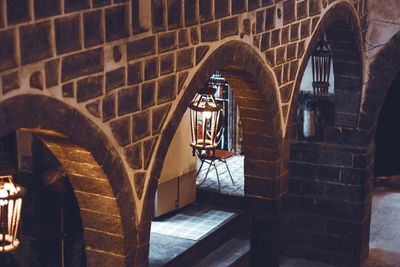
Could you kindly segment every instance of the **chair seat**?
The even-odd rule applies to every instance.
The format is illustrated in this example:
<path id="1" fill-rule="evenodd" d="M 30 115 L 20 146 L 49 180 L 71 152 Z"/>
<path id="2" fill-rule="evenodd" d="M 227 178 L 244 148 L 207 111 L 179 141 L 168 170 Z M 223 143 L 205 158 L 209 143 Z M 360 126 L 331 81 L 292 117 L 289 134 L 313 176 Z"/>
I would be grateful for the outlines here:
<path id="1" fill-rule="evenodd" d="M 233 156 L 234 154 L 234 152 L 226 150 L 216 149 L 215 149 L 213 154 L 211 155 L 208 153 L 198 154 L 199 158 L 203 159 L 214 160 L 223 160 Z"/>

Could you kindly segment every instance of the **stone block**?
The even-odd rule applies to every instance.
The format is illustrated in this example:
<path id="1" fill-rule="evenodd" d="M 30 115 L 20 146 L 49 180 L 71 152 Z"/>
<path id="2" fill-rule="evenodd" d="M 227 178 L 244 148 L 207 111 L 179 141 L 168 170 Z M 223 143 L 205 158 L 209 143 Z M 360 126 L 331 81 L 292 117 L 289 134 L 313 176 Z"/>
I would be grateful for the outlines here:
<path id="1" fill-rule="evenodd" d="M 43 73 L 40 71 L 36 71 L 31 74 L 29 82 L 30 84 L 30 88 L 38 89 L 39 90 L 43 90 L 44 86 L 44 80 Z"/>
<path id="2" fill-rule="evenodd" d="M 275 28 L 275 7 L 271 7 L 266 9 L 265 27 L 265 30 L 271 30 Z"/>
<path id="3" fill-rule="evenodd" d="M 129 146 L 124 149 L 124 153 L 126 157 L 128 163 L 131 168 L 136 169 L 141 169 L 143 165 L 142 156 L 142 143 L 136 143 L 134 144 Z"/>
<path id="4" fill-rule="evenodd" d="M 142 84 L 141 93 L 141 108 L 144 109 L 145 109 L 154 105 L 155 104 L 156 86 L 155 82 L 148 82 L 150 83 L 146 83 Z"/>
<path id="5" fill-rule="evenodd" d="M 303 0 L 305 1 L 299 2 L 297 4 L 297 20 L 300 20 L 307 17 L 308 15 L 308 10 L 307 6 L 308 0 Z"/>
<path id="6" fill-rule="evenodd" d="M 0 41 L 1 39 L 0 46 L 0 71 L 2 71 L 13 68 L 17 66 L 16 52 L 15 47 L 16 47 L 15 36 L 15 31 L 13 30 L 8 30 L 0 32 Z"/>
<path id="7" fill-rule="evenodd" d="M 296 43 L 292 43 L 288 45 L 287 44 L 286 51 L 286 59 L 289 60 L 295 59 L 297 54 L 296 51 L 297 53 L 297 45 Z"/>
<path id="8" fill-rule="evenodd" d="M 279 29 L 275 29 L 277 30 L 272 31 L 271 36 L 271 47 L 275 47 L 280 45 L 281 43 L 281 30 Z"/>
<path id="9" fill-rule="evenodd" d="M 281 43 L 283 44 L 287 44 L 289 41 L 289 31 L 290 27 L 288 26 L 283 28 L 282 27 L 281 36 Z"/>
<path id="10" fill-rule="evenodd" d="M 210 21 L 213 19 L 212 8 L 212 0 L 201 0 L 203 1 L 199 1 L 199 8 L 200 18 L 200 22 L 205 22 Z"/>
<path id="11" fill-rule="evenodd" d="M 127 54 L 128 60 L 131 60 L 153 54 L 156 52 L 156 47 L 155 38 L 156 37 L 152 36 L 151 37 L 147 37 L 137 40 L 130 42 L 128 42 L 127 47 Z"/>
<path id="12" fill-rule="evenodd" d="M 174 72 L 175 68 L 175 53 L 169 53 L 171 54 L 164 55 L 160 57 L 160 74 L 163 75 L 168 74 Z"/>
<path id="13" fill-rule="evenodd" d="M 218 22 L 213 22 L 215 23 L 212 23 L 204 25 L 201 26 L 201 41 L 204 42 L 210 42 L 215 41 L 219 39 L 219 26 Z"/>
<path id="14" fill-rule="evenodd" d="M 93 7 L 97 7 L 106 6 L 111 4 L 111 0 L 92 0 L 93 2 Z"/>
<path id="15" fill-rule="evenodd" d="M 223 38 L 234 35 L 238 35 L 239 31 L 238 27 L 239 27 L 238 19 L 237 15 L 236 17 L 233 17 L 225 19 L 221 21 L 221 38 Z"/>
<path id="16" fill-rule="evenodd" d="M 245 11 L 246 11 L 246 1 L 244 0 L 234 0 L 236 1 L 232 1 L 232 14 L 236 14 L 241 13 Z"/>
<path id="17" fill-rule="evenodd" d="M 119 91 L 118 94 L 118 116 L 120 116 L 138 111 L 140 108 L 139 88 L 137 87 L 133 87 L 125 89 Z"/>
<path id="18" fill-rule="evenodd" d="M 143 151 L 144 165 L 144 169 L 148 169 L 149 164 L 154 150 L 157 139 L 157 137 L 151 137 L 153 138 L 144 141 L 143 144 Z"/>
<path id="19" fill-rule="evenodd" d="M 122 146 L 125 146 L 131 143 L 131 118 L 129 117 L 125 117 L 120 119 L 112 121 L 110 125 L 111 130 L 118 144 Z"/>
<path id="20" fill-rule="evenodd" d="M 106 91 L 110 91 L 111 90 L 125 85 L 125 68 L 123 67 L 117 69 L 106 73 Z"/>
<path id="21" fill-rule="evenodd" d="M 178 51 L 177 56 L 176 70 L 180 70 L 187 69 L 193 67 L 193 61 L 194 53 L 193 48 L 188 48 L 186 49 L 185 49 Z"/>
<path id="22" fill-rule="evenodd" d="M 256 9 L 259 7 L 260 7 L 260 0 L 248 0 L 248 7 L 249 11 Z"/>
<path id="23" fill-rule="evenodd" d="M 154 135 L 159 133 L 164 123 L 168 113 L 171 107 L 171 104 L 165 104 L 167 105 L 163 105 L 152 110 L 152 134 Z"/>
<path id="24" fill-rule="evenodd" d="M 43 22 L 27 26 L 22 26 L 20 29 L 20 40 L 21 58 L 21 62 L 23 65 L 39 61 L 48 58 L 52 56 L 51 42 L 50 29 L 51 29 L 49 21 Z"/>
<path id="25" fill-rule="evenodd" d="M 297 24 L 292 24 L 290 27 L 290 41 L 295 41 L 299 39 L 299 23 L 295 23 Z"/>
<path id="26" fill-rule="evenodd" d="M 159 80 L 159 83 L 157 95 L 157 104 L 165 103 L 174 99 L 176 95 L 176 77 L 175 75 L 171 75 L 167 77 Z"/>
<path id="27" fill-rule="evenodd" d="M 67 83 L 62 85 L 62 96 L 64 97 L 71 98 L 75 96 L 74 91 L 74 83 L 70 82 L 72 83 Z M 99 110 L 98 108 L 97 111 Z M 96 111 L 95 113 L 97 113 Z"/>
<path id="28" fill-rule="evenodd" d="M 270 32 L 267 32 L 263 34 L 261 40 L 261 45 L 260 49 L 262 53 L 263 52 L 269 49 L 270 47 Z"/>
<path id="29" fill-rule="evenodd" d="M 58 55 L 77 50 L 81 49 L 80 24 L 80 14 L 76 15 L 72 15 L 60 18 L 55 20 L 55 28 L 56 46 L 56 50 Z"/>
<path id="30" fill-rule="evenodd" d="M 199 42 L 200 37 L 199 36 L 199 32 L 197 27 L 194 27 L 190 29 L 190 38 L 191 42 L 193 45 L 197 45 Z"/>
<path id="31" fill-rule="evenodd" d="M 101 10 L 97 10 L 95 11 L 87 12 L 83 14 L 84 32 L 84 43 L 85 47 L 89 47 L 100 44 L 104 42 L 103 33 L 102 12 Z"/>
<path id="32" fill-rule="evenodd" d="M 228 16 L 230 15 L 230 11 L 229 0 L 214 0 L 214 4 L 215 18 L 217 19 Z M 238 1 L 240 0 L 236 0 Z"/>
<path id="33" fill-rule="evenodd" d="M 159 66 L 158 57 L 154 57 L 145 61 L 145 72 L 144 70 L 145 81 L 158 77 L 158 72 Z"/>
<path id="34" fill-rule="evenodd" d="M 288 0 L 283 2 L 283 21 L 284 25 L 288 24 L 294 21 L 295 21 L 296 17 L 295 16 L 295 0 Z"/>
<path id="35" fill-rule="evenodd" d="M 198 23 L 197 9 L 197 5 L 198 1 L 194 0 L 185 0 L 184 4 L 185 10 L 184 12 L 185 16 L 185 27 L 192 26 Z"/>
<path id="36" fill-rule="evenodd" d="M 9 25 L 13 25 L 18 23 L 25 22 L 29 21 L 31 19 L 30 15 L 29 4 L 30 0 L 8 0 L 6 1 L 7 11 L 7 17 L 8 23 Z"/>
<path id="37" fill-rule="evenodd" d="M 127 79 L 128 85 L 136 84 L 142 82 L 143 80 L 143 63 L 141 62 L 136 62 L 138 63 L 130 64 L 128 66 L 128 75 Z"/>
<path id="38" fill-rule="evenodd" d="M 95 76 L 82 79 L 77 82 L 77 102 L 79 103 L 102 95 L 103 93 L 103 77 L 104 76 L 100 75 L 99 76 Z"/>
<path id="39" fill-rule="evenodd" d="M 168 29 L 175 29 L 181 26 L 182 26 L 182 14 L 181 10 L 182 4 L 182 0 L 167 0 L 168 12 Z"/>
<path id="40" fill-rule="evenodd" d="M 59 84 L 59 59 L 56 59 L 52 60 L 45 62 L 44 67 L 45 65 L 45 67 L 46 87 L 49 88 L 55 86 Z"/>
<path id="41" fill-rule="evenodd" d="M 308 37 L 310 34 L 310 26 L 311 20 L 309 19 L 306 20 L 301 22 L 300 31 L 300 35 L 302 39 Z"/>
<path id="42" fill-rule="evenodd" d="M 60 2 L 60 0 L 35 0 L 34 3 L 35 18 L 43 18 L 57 15 L 61 13 Z"/>
<path id="43" fill-rule="evenodd" d="M 149 135 L 150 135 L 150 115 L 149 111 L 142 111 L 144 112 L 137 113 L 132 116 L 132 142 L 135 142 Z"/>
<path id="44" fill-rule="evenodd" d="M 115 101 L 115 94 L 114 94 L 106 96 L 102 100 L 102 114 L 103 122 L 107 121 L 111 119 L 115 118 L 116 114 L 115 110 L 116 108 Z"/>
<path id="45" fill-rule="evenodd" d="M 62 73 L 61 78 L 63 82 L 71 79 L 87 75 L 96 73 L 102 71 L 104 67 L 103 50 L 101 47 L 96 49 L 90 50 L 84 52 L 78 53 L 72 55 L 66 56 L 62 59 Z"/>
<path id="46" fill-rule="evenodd" d="M 13 72 L 8 74 L 7 74 L 2 77 L 2 81 L 3 87 L 2 92 L 3 90 L 3 94 L 5 94 L 9 92 L 20 88 L 19 76 L 18 72 Z"/>
<path id="47" fill-rule="evenodd" d="M 265 27 L 265 10 L 261 10 L 256 13 L 256 33 L 259 33 L 264 31 Z"/>
<path id="48" fill-rule="evenodd" d="M 64 0 L 64 8 L 65 12 L 72 12 L 74 11 L 86 9 L 90 7 L 89 1 L 87 0 Z"/>
<path id="49" fill-rule="evenodd" d="M 106 9 L 105 14 L 106 41 L 108 42 L 126 37 L 129 35 L 129 29 L 128 8 L 124 5 Z"/>
<path id="50" fill-rule="evenodd" d="M 309 15 L 312 16 L 319 14 L 321 9 L 321 1 L 319 0 L 309 0 Z"/>
<path id="51" fill-rule="evenodd" d="M 160 53 L 163 52 L 172 50 L 176 49 L 177 45 L 176 38 L 176 33 L 174 30 L 173 32 L 163 33 L 165 34 L 160 34 L 158 37 L 158 50 Z"/>
<path id="52" fill-rule="evenodd" d="M 157 32 L 165 30 L 164 18 L 165 14 L 164 9 L 165 9 L 164 2 L 163 0 L 152 0 L 151 5 L 152 3 L 152 19 L 153 31 L 156 32 Z"/>
<path id="53" fill-rule="evenodd" d="M 188 31 L 185 29 L 183 29 L 179 31 L 178 36 L 178 44 L 179 48 L 185 47 L 189 45 Z"/>

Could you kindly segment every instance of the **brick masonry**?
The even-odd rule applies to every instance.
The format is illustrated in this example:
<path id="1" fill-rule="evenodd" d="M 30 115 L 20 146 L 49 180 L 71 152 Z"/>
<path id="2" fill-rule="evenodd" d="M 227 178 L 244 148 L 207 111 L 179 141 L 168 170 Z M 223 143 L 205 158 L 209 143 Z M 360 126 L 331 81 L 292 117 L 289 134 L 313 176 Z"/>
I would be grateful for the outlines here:
<path id="1" fill-rule="evenodd" d="M 281 201 L 287 190 L 287 162 L 289 147 L 286 133 L 291 127 L 291 112 L 297 99 L 296 89 L 316 39 L 334 18 L 356 26 L 357 34 L 364 36 L 367 29 L 367 0 L 336 1 L 332 0 L 280 0 L 168 1 L 164 0 L 142 1 L 85 1 L 69 0 L 43 1 L 11 0 L 0 0 L 0 98 L 2 102 L 14 96 L 34 93 L 53 96 L 78 110 L 107 135 L 110 143 L 124 162 L 122 169 L 128 173 L 133 191 L 138 225 L 137 248 L 130 256 L 137 266 L 146 266 L 148 247 L 148 233 L 154 194 L 163 153 L 169 148 L 158 145 L 171 139 L 181 115 L 198 87 L 218 68 L 226 68 L 230 63 L 243 69 L 239 72 L 234 68 L 224 70 L 236 88 L 242 87 L 240 106 L 243 114 L 247 114 L 245 126 L 245 141 L 249 143 L 246 155 L 246 193 L 253 204 L 255 217 L 254 238 L 252 242 L 256 257 L 263 257 L 262 245 L 274 234 L 273 227 L 267 231 L 263 224 L 279 227 Z M 344 100 L 360 97 L 356 72 L 354 89 L 343 87 L 337 105 L 338 125 L 348 128 L 355 128 L 359 105 L 349 105 Z M 333 128 L 326 139 L 343 141 L 357 139 L 359 133 L 350 131 L 338 132 L 338 128 Z M 251 58 L 232 61 L 231 54 L 240 54 L 242 48 Z M 259 129 L 252 127 L 257 123 L 266 124 Z M 216 65 L 209 60 L 211 55 L 215 55 Z M 275 214 L 269 221 L 264 214 Z M 265 101 L 259 101 L 259 95 L 265 95 Z M 277 264 L 271 255 L 270 264 Z M 353 41 L 358 44 L 360 38 L 356 37 Z M 64 119 L 60 123 L 71 124 Z M 222 47 L 218 50 L 215 41 Z M 264 199 L 258 204 L 257 198 Z"/>

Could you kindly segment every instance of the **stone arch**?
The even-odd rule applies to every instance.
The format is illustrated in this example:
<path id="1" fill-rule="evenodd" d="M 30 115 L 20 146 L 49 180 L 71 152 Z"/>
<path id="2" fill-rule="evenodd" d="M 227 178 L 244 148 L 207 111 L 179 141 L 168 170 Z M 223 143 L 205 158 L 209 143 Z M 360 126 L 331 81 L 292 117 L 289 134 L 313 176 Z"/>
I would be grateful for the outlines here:
<path id="1" fill-rule="evenodd" d="M 22 128 L 45 129 L 38 132 L 38 137 L 61 163 L 70 177 L 80 208 L 86 246 L 86 254 L 88 266 L 132 266 L 135 260 L 136 232 L 134 203 L 132 189 L 122 162 L 115 149 L 109 142 L 103 132 L 80 112 L 53 98 L 37 95 L 21 95 L 4 100 L 0 104 L 0 136 L 4 136 L 12 131 Z"/>
<path id="2" fill-rule="evenodd" d="M 347 2 L 342 2 L 335 5 L 328 10 L 321 19 L 315 29 L 305 53 L 298 72 L 295 83 L 293 100 L 291 106 L 291 116 L 293 114 L 300 88 L 301 83 L 307 64 L 312 53 L 316 47 L 319 39 L 325 32 L 333 54 L 332 58 L 333 62 L 335 85 L 335 126 L 355 128 L 357 126 L 361 101 L 362 79 L 362 72 L 363 68 L 362 57 L 363 41 L 358 16 L 353 6 Z M 291 123 L 291 117 L 287 122 Z"/>
<path id="3" fill-rule="evenodd" d="M 400 30 L 391 38 L 377 55 L 371 64 L 369 70 L 369 74 L 364 96 L 363 98 L 359 123 L 359 129 L 370 133 L 372 138 L 374 136 L 379 115 L 386 96 L 392 84 L 400 72 L 400 60 L 398 56 L 400 52 Z"/>
<path id="4" fill-rule="evenodd" d="M 151 172 L 142 221 L 148 228 L 151 223 L 154 200 L 159 177 L 161 173 L 163 162 L 174 134 L 190 102 L 198 91 L 217 69 L 221 71 L 230 85 L 239 108 L 243 125 L 243 151 L 246 156 L 244 165 L 245 181 L 245 195 L 251 204 L 254 224 L 256 229 L 263 232 L 253 236 L 256 242 L 252 242 L 252 260 L 259 263 L 264 262 L 279 263 L 279 249 L 275 249 L 265 252 L 265 245 L 274 248 L 279 245 L 276 234 L 276 229 L 280 227 L 276 216 L 280 211 L 280 202 L 283 194 L 285 194 L 287 173 L 284 156 L 283 129 L 282 115 L 279 106 L 279 98 L 275 78 L 272 72 L 268 69 L 266 64 L 256 51 L 251 46 L 240 41 L 230 41 L 216 49 L 203 63 L 190 82 L 178 104 L 160 138 L 160 144 L 155 154 L 155 160 Z M 268 231 L 260 230 L 261 225 L 271 228 Z M 270 218 L 264 214 L 269 212 Z"/>

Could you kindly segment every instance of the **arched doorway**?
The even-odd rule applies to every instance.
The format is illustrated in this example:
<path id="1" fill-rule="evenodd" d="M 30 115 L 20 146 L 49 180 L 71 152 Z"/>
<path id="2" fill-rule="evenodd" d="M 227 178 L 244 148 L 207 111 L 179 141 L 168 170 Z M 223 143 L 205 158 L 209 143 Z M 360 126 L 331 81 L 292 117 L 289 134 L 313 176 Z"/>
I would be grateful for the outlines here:
<path id="1" fill-rule="evenodd" d="M 251 256 L 253 264 L 269 263 L 274 266 L 279 264 L 279 230 L 280 202 L 285 191 L 284 185 L 287 173 L 283 167 L 283 154 L 281 118 L 274 76 L 256 51 L 250 46 L 238 41 L 232 41 L 223 45 L 213 52 L 201 66 L 192 79 L 178 104 L 167 126 L 162 135 L 160 145 L 156 154 L 156 159 L 151 174 L 150 190 L 147 195 L 147 202 L 151 203 L 156 191 L 158 180 L 160 176 L 164 159 L 175 132 L 189 104 L 199 89 L 217 70 L 221 72 L 231 87 L 241 115 L 243 138 L 243 144 L 242 149 L 245 156 L 244 165 L 244 190 L 247 203 L 247 210 L 252 216 L 251 230 Z M 151 222 L 151 214 L 145 214 L 143 221 Z"/>
<path id="2" fill-rule="evenodd" d="M 136 230 L 132 192 L 124 167 L 115 150 L 100 129 L 87 119 L 79 112 L 55 99 L 38 95 L 22 95 L 5 100 L 0 103 L 0 137 L 22 128 L 28 128 L 39 129 L 39 132 L 50 137 L 42 137 L 41 141 L 64 168 L 70 178 L 74 193 L 79 204 L 84 234 L 85 252 L 88 266 L 108 265 L 119 266 L 131 266 L 135 259 Z"/>
<path id="3" fill-rule="evenodd" d="M 369 234 L 369 256 L 366 266 L 389 266 L 398 261 L 399 253 L 398 246 L 393 244 L 394 237 L 398 235 L 398 228 L 392 228 L 391 225 L 397 225 L 399 221 L 397 217 L 392 215 L 396 214 L 399 206 L 399 191 L 397 185 L 398 180 L 397 177 L 398 171 L 396 163 L 397 153 L 396 148 L 398 146 L 396 133 L 397 129 L 395 113 L 397 109 L 399 80 L 400 62 L 396 55 L 400 52 L 399 47 L 399 32 L 392 37 L 376 56 L 370 67 L 370 74 L 366 90 L 366 95 L 363 102 L 362 113 L 360 119 L 360 128 L 371 133 L 370 136 L 371 147 L 375 147 L 375 151 L 371 150 L 371 157 L 374 158 L 375 168 L 371 170 L 368 177 L 374 184 L 372 199 L 371 224 L 367 234 Z"/>
<path id="4" fill-rule="evenodd" d="M 329 9 L 317 26 L 304 57 L 297 77 L 291 115 L 292 133 L 287 137 L 291 139 L 289 166 L 289 190 L 284 202 L 284 220 L 282 244 L 282 251 L 285 255 L 338 264 L 360 265 L 366 258 L 367 248 L 362 231 L 368 224 L 369 212 L 364 212 L 362 208 L 369 203 L 369 198 L 364 193 L 369 184 L 364 178 L 366 168 L 353 159 L 364 158 L 366 153 L 364 140 L 358 138 L 357 125 L 360 107 L 363 74 L 362 63 L 362 39 L 356 11 L 350 4 L 342 2 Z M 320 96 L 300 90 L 300 85 L 304 77 L 307 64 L 318 43 L 321 38 L 326 38 L 332 54 L 334 83 L 326 96 Z M 311 136 L 304 131 L 306 118 L 304 109 L 312 111 L 315 116 L 310 122 L 315 128 L 315 134 Z"/>

